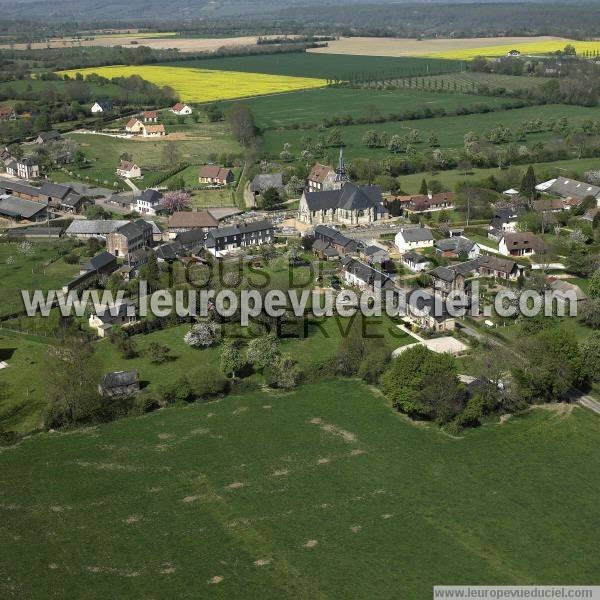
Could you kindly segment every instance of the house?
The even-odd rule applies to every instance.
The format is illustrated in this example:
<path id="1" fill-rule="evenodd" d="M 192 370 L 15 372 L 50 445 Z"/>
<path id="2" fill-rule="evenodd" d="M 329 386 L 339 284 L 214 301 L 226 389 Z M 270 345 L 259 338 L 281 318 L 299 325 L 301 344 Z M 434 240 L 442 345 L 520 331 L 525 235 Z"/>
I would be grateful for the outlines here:
<path id="1" fill-rule="evenodd" d="M 205 240 L 208 234 L 207 232 L 200 229 L 193 229 L 188 231 L 183 231 L 176 234 L 175 239 L 186 251 L 187 253 L 195 256 L 200 254 L 204 249 Z"/>
<path id="2" fill-rule="evenodd" d="M 71 186 L 56 184 L 49 182 L 45 182 L 39 190 L 40 195 L 45 202 L 51 207 L 66 212 L 75 213 L 80 213 L 84 211 L 86 207 L 92 204 L 90 200 L 76 192 Z"/>
<path id="3" fill-rule="evenodd" d="M 216 165 L 205 165 L 200 168 L 199 175 L 199 183 L 217 185 L 225 186 L 233 182 L 234 178 L 233 173 L 230 169 Z"/>
<path id="4" fill-rule="evenodd" d="M 364 260 L 369 264 L 382 264 L 390 260 L 390 255 L 386 249 L 376 245 L 370 245 L 360 250 L 360 257 Z"/>
<path id="5" fill-rule="evenodd" d="M 127 220 L 96 220 L 74 219 L 66 229 L 65 234 L 70 237 L 74 237 L 78 239 L 88 239 L 93 237 L 106 239 L 108 235 L 113 233 L 121 227 L 131 222 Z M 163 235 L 154 221 L 145 221 L 150 227 L 152 231 L 152 239 L 159 239 Z"/>
<path id="6" fill-rule="evenodd" d="M 409 324 L 413 325 L 421 329 L 437 332 L 445 332 L 454 330 L 456 325 L 454 317 L 448 313 L 445 302 L 437 302 L 435 296 L 423 290 L 412 289 L 406 291 L 405 300 L 405 318 Z"/>
<path id="7" fill-rule="evenodd" d="M 180 103 L 177 103 L 170 109 L 172 113 L 173 113 L 180 116 L 184 116 L 192 114 L 192 109 L 189 105 Z"/>
<path id="8" fill-rule="evenodd" d="M 7 235 L 12 238 L 17 237 L 22 239 L 39 240 L 58 240 L 61 238 L 65 231 L 63 227 L 50 227 L 33 226 L 29 227 L 21 227 L 12 229 L 7 232 Z"/>
<path id="9" fill-rule="evenodd" d="M 317 163 L 312 167 L 307 179 L 308 191 L 312 192 L 332 190 L 336 188 L 336 171 L 330 166 L 324 165 Z"/>
<path id="10" fill-rule="evenodd" d="M 106 113 L 111 111 L 113 107 L 111 102 L 105 101 L 96 101 L 92 106 L 90 110 L 92 114 L 101 113 Z"/>
<path id="11" fill-rule="evenodd" d="M 508 51 L 506 56 L 509 57 L 519 57 L 521 54 L 521 52 L 515 49 L 511 49 L 513 50 Z"/>
<path id="12" fill-rule="evenodd" d="M 521 232 L 519 233 L 505 233 L 500 240 L 499 245 L 499 252 L 506 256 L 524 256 L 531 255 L 538 251 L 544 246 L 543 242 L 532 233 L 530 232 Z"/>
<path id="13" fill-rule="evenodd" d="M 154 123 L 158 122 L 158 111 L 154 110 L 150 111 L 144 111 L 142 114 L 143 122 L 146 123 Z"/>
<path id="14" fill-rule="evenodd" d="M 449 237 L 451 238 L 442 239 L 435 242 L 436 252 L 444 257 L 457 258 L 464 256 L 469 259 L 473 259 L 480 255 L 481 249 L 477 243 L 465 237 Z"/>
<path id="15" fill-rule="evenodd" d="M 112 274 L 117 268 L 117 261 L 116 256 L 108 252 L 104 251 L 89 259 L 85 264 L 81 266 L 80 274 L 89 273 L 100 275 Z"/>
<path id="16" fill-rule="evenodd" d="M 402 254 L 401 262 L 406 266 L 413 271 L 417 272 L 421 272 L 429 268 L 431 261 L 426 257 L 418 253 L 413 250 L 411 250 Z"/>
<path id="17" fill-rule="evenodd" d="M 388 210 L 384 207 L 380 188 L 376 186 L 358 186 L 351 182 L 345 182 L 341 187 L 333 190 L 309 192 L 305 190 L 300 200 L 298 215 L 299 220 L 307 224 L 330 223 L 337 223 L 347 225 L 359 225 L 373 222 L 389 216 Z"/>
<path id="18" fill-rule="evenodd" d="M 228 253 L 244 247 L 259 245 L 273 242 L 274 235 L 274 228 L 272 223 L 267 220 L 262 220 L 210 230 L 207 236 L 205 244 L 207 251 L 211 252 L 214 256 L 221 257 Z"/>
<path id="19" fill-rule="evenodd" d="M 161 137 L 167 135 L 163 124 L 144 124 L 142 127 L 142 133 L 143 137 Z"/>
<path id="20" fill-rule="evenodd" d="M 57 141 L 61 139 L 61 136 L 59 132 L 54 130 L 47 132 L 41 132 L 38 136 L 34 141 L 34 143 L 43 145 L 44 144 Z"/>
<path id="21" fill-rule="evenodd" d="M 432 277 L 434 290 L 444 298 L 445 298 L 452 293 L 459 292 L 463 292 L 465 289 L 465 276 L 460 272 L 443 266 L 439 266 L 429 272 L 429 275 Z"/>
<path id="22" fill-rule="evenodd" d="M 141 169 L 134 163 L 130 161 L 122 160 L 117 168 L 116 172 L 117 176 L 128 179 L 141 177 Z"/>
<path id="23" fill-rule="evenodd" d="M 161 205 L 163 197 L 162 193 L 150 188 L 148 188 L 142 192 L 142 194 L 137 196 L 134 209 L 137 212 L 142 215 L 149 215 L 153 216 L 156 215 L 158 210 Z"/>
<path id="24" fill-rule="evenodd" d="M 193 230 L 200 230 L 206 232 L 218 228 L 219 222 L 210 212 L 206 210 L 200 211 L 176 211 L 170 216 L 168 224 L 168 231 L 173 234 Z"/>
<path id="25" fill-rule="evenodd" d="M 23 179 L 35 179 L 40 177 L 39 164 L 31 157 L 25 157 L 15 161 L 9 161 L 6 165 L 6 171 L 9 175 Z"/>
<path id="26" fill-rule="evenodd" d="M 130 371 L 121 371 L 108 373 L 103 376 L 98 388 L 98 392 L 102 397 L 111 398 L 125 398 L 134 395 L 139 391 L 140 387 L 138 379 L 138 374 L 135 369 Z"/>
<path id="27" fill-rule="evenodd" d="M 424 227 L 415 227 L 411 228 L 401 228 L 395 237 L 395 244 L 402 253 L 412 249 L 433 247 L 434 243 L 434 239 L 431 229 Z"/>
<path id="28" fill-rule="evenodd" d="M 282 173 L 273 173 L 271 174 L 260 174 L 256 175 L 250 184 L 250 190 L 254 195 L 256 197 L 263 193 L 267 190 L 272 188 L 276 189 L 280 193 L 284 192 L 283 175 Z"/>
<path id="29" fill-rule="evenodd" d="M 545 213 L 551 212 L 554 213 L 561 212 L 564 208 L 564 204 L 562 199 L 556 198 L 541 198 L 543 199 L 534 200 L 533 204 L 533 208 L 536 212 Z"/>
<path id="30" fill-rule="evenodd" d="M 46 204 L 29 200 L 24 200 L 18 197 L 5 195 L 0 197 L 0 217 L 7 218 L 16 221 L 24 220 L 34 222 L 46 221 L 48 217 L 48 208 Z"/>
<path id="31" fill-rule="evenodd" d="M 586 300 L 587 300 L 587 296 L 578 285 L 569 282 L 562 279 L 549 278 L 550 280 L 550 290 L 559 294 L 572 295 L 577 304 Z M 556 301 L 564 303 L 566 301 L 561 299 Z"/>
<path id="32" fill-rule="evenodd" d="M 481 255 L 475 262 L 474 268 L 478 275 L 484 277 L 492 277 L 512 281 L 516 281 L 524 272 L 524 267 L 512 260 L 489 255 Z M 457 269 L 461 265 L 456 265 L 451 268 Z"/>
<path id="33" fill-rule="evenodd" d="M 454 208 L 454 192 L 441 192 L 443 193 L 433 194 L 412 196 L 408 202 L 404 206 L 407 211 L 420 213 L 425 212 L 431 212 L 443 210 L 449 210 Z"/>
<path id="34" fill-rule="evenodd" d="M 112 332 L 113 326 L 117 325 L 126 327 L 136 322 L 137 318 L 135 312 L 135 308 L 131 300 L 127 299 L 121 301 L 113 304 L 110 304 L 99 307 L 98 312 L 91 315 L 88 320 L 88 324 L 91 329 L 95 330 L 97 335 L 102 338 L 109 336 Z"/>
<path id="35" fill-rule="evenodd" d="M 133 222 L 129 222 L 119 227 L 114 232 L 107 234 L 107 251 L 117 257 L 126 257 L 129 259 L 133 253 L 139 250 L 143 250 L 151 246 L 153 241 L 153 233 L 152 226 L 141 218 Z"/>
<path id="36" fill-rule="evenodd" d="M 371 266 L 352 257 L 344 257 L 342 260 L 342 271 L 344 280 L 347 284 L 358 287 L 362 290 L 374 291 L 381 290 L 394 289 L 394 284 L 391 278 L 387 275 Z"/>
<path id="37" fill-rule="evenodd" d="M 16 114 L 12 106 L 3 106 L 1 107 L 0 108 L 0 121 L 7 121 L 11 120 L 11 121 L 16 119 Z"/>
<path id="38" fill-rule="evenodd" d="M 137 118 L 133 117 L 125 124 L 125 131 L 132 133 L 141 133 L 144 128 L 144 123 Z"/>
<path id="39" fill-rule="evenodd" d="M 320 259 L 326 261 L 331 261 L 339 259 L 340 255 L 336 249 L 328 242 L 321 239 L 317 239 L 313 242 L 312 249 L 313 253 Z"/>
<path id="40" fill-rule="evenodd" d="M 592 196 L 598 200 L 600 196 L 600 186 L 597 186 L 564 177 L 559 177 L 554 180 L 550 180 L 550 185 L 546 186 L 543 191 L 551 195 L 559 196 L 567 200 L 567 206 L 580 204 L 583 199 L 588 196 Z"/>
<path id="41" fill-rule="evenodd" d="M 178 241 L 162 244 L 153 249 L 159 262 L 167 262 L 171 263 L 188 253 L 187 249 Z"/>
<path id="42" fill-rule="evenodd" d="M 504 232 L 515 232 L 518 221 L 518 215 L 514 209 L 510 208 L 500 208 L 495 210 L 494 214 L 489 224 L 488 237 L 498 242 Z"/>
<path id="43" fill-rule="evenodd" d="M 315 241 L 321 240 L 326 246 L 330 246 L 336 251 L 338 255 L 343 256 L 357 253 L 361 247 L 360 243 L 346 236 L 334 228 L 323 225 L 317 225 L 314 230 Z"/>

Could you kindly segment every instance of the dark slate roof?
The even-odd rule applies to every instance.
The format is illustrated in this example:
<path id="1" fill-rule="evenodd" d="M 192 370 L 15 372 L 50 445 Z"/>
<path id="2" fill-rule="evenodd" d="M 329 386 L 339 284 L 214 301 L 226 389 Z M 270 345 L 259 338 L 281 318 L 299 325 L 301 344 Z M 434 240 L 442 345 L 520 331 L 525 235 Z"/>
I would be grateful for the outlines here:
<path id="1" fill-rule="evenodd" d="M 82 270 L 91 271 L 97 271 L 107 266 L 116 261 L 116 257 L 112 254 L 108 252 L 104 251 L 93 257 L 86 263 L 82 266 Z"/>
<path id="2" fill-rule="evenodd" d="M 321 210 L 327 210 L 335 208 L 341 208 L 347 210 L 363 210 L 375 207 L 378 208 L 382 202 L 381 192 L 379 186 L 358 186 L 350 182 L 346 182 L 340 190 L 333 190 L 309 192 L 304 193 L 308 209 L 312 211 Z"/>
<path id="3" fill-rule="evenodd" d="M 468 261 L 450 266 L 449 268 L 454 271 L 464 276 L 466 276 L 474 272 L 478 269 L 480 262 L 481 257 Z"/>
<path id="4" fill-rule="evenodd" d="M 432 233 L 430 229 L 425 227 L 415 227 L 401 230 L 402 235 L 405 241 L 410 242 L 417 242 L 433 240 L 434 238 Z"/>
<path id="5" fill-rule="evenodd" d="M 261 220 L 259 221 L 249 222 L 238 225 L 233 225 L 212 230 L 208 233 L 207 240 L 211 239 L 215 240 L 224 237 L 252 233 L 260 231 L 267 231 L 273 229 L 273 224 L 267 220 Z"/>
<path id="6" fill-rule="evenodd" d="M 490 255 L 483 255 L 478 258 L 478 267 L 483 267 L 494 270 L 501 271 L 507 273 L 511 273 L 514 269 L 517 263 L 515 261 Z"/>
<path id="7" fill-rule="evenodd" d="M 60 139 L 61 137 L 60 133 L 56 130 L 52 130 L 48 132 L 43 132 L 38 135 L 39 139 L 40 137 L 44 143 L 47 142 Z"/>
<path id="8" fill-rule="evenodd" d="M 127 223 L 119 227 L 116 232 L 124 236 L 129 239 L 137 237 L 143 235 L 144 231 L 151 227 L 148 223 L 140 218 L 136 221 Z"/>
<path id="9" fill-rule="evenodd" d="M 367 264 L 352 258 L 346 257 L 341 260 L 345 271 L 351 273 L 362 281 L 373 286 L 378 282 L 382 288 L 393 288 L 394 286 L 392 279 L 388 276 Z"/>
<path id="10" fill-rule="evenodd" d="M 405 253 L 402 258 L 405 260 L 414 264 L 422 264 L 431 262 L 430 259 L 412 250 Z"/>
<path id="11" fill-rule="evenodd" d="M 149 188 L 142 192 L 140 199 L 153 205 L 159 204 L 162 200 L 163 195 L 156 190 Z"/>
<path id="12" fill-rule="evenodd" d="M 443 280 L 443 281 L 450 282 L 454 281 L 456 274 L 452 269 L 441 266 L 439 266 L 429 272 L 432 277 Z"/>
<path id="13" fill-rule="evenodd" d="M 138 374 L 136 370 L 129 371 L 121 371 L 108 373 L 103 376 L 101 383 L 102 388 L 111 388 L 131 385 L 136 383 L 138 378 Z"/>
<path id="14" fill-rule="evenodd" d="M 249 233 L 261 231 L 272 230 L 274 225 L 268 220 L 264 219 L 264 220 L 253 221 L 244 223 L 239 226 L 240 232 L 245 233 Z"/>
<path id="15" fill-rule="evenodd" d="M 270 188 L 274 188 L 279 189 L 283 188 L 283 173 L 274 173 L 272 174 L 259 174 L 255 176 L 250 185 L 251 192 L 263 192 Z"/>
<path id="16" fill-rule="evenodd" d="M 563 177 L 558 177 L 552 185 L 545 191 L 550 194 L 555 194 L 564 197 L 570 197 L 583 198 L 589 195 L 596 197 L 600 196 L 600 187 L 583 182 Z"/>
<path id="17" fill-rule="evenodd" d="M 317 251 L 321 252 L 327 256 L 332 257 L 339 256 L 339 253 L 327 242 L 322 239 L 318 239 L 314 241 L 312 248 Z"/>
<path id="18" fill-rule="evenodd" d="M 207 234 L 206 232 L 200 229 L 193 229 L 188 231 L 182 232 L 177 234 L 175 238 L 176 241 L 184 245 L 193 244 L 200 242 L 204 242 Z"/>
<path id="19" fill-rule="evenodd" d="M 45 182 L 39 190 L 39 193 L 48 196 L 54 197 L 62 200 L 70 193 L 74 190 L 69 186 L 62 185 L 49 182 Z"/>
<path id="20" fill-rule="evenodd" d="M 455 236 L 455 237 L 442 239 L 435 242 L 435 247 L 443 252 L 452 252 L 458 254 L 471 251 L 475 245 L 475 242 L 467 238 Z"/>
<path id="21" fill-rule="evenodd" d="M 35 227 L 13 228 L 6 233 L 11 237 L 42 237 L 46 236 L 53 237 L 59 237 L 64 231 L 64 227 Z"/>
<path id="22" fill-rule="evenodd" d="M 8 189 L 15 193 L 24 194 L 32 196 L 41 196 L 41 189 L 36 187 L 24 184 L 17 182 L 12 182 L 4 181 L 3 184 L 4 189 Z"/>
<path id="23" fill-rule="evenodd" d="M 314 230 L 316 235 L 327 240 L 332 244 L 343 247 L 347 251 L 357 251 L 360 245 L 357 241 L 350 238 L 334 228 L 324 225 L 317 225 Z"/>
<path id="24" fill-rule="evenodd" d="M 365 255 L 369 256 L 373 256 L 379 253 L 383 253 L 387 254 L 386 250 L 374 245 L 371 245 L 367 247 L 362 251 Z"/>
<path id="25" fill-rule="evenodd" d="M 43 203 L 27 200 L 11 196 L 0 199 L 0 209 L 6 214 L 12 213 L 9 216 L 19 216 L 27 219 L 32 217 L 46 209 L 47 205 Z"/>
<path id="26" fill-rule="evenodd" d="M 39 164 L 31 157 L 25 157 L 19 160 L 18 159 L 18 164 L 21 164 L 27 166 L 33 166 Z"/>
<path id="27" fill-rule="evenodd" d="M 175 260 L 179 257 L 185 255 L 186 251 L 180 242 L 175 241 L 170 243 L 160 245 L 154 249 L 157 257 L 162 259 L 166 261 L 170 261 Z"/>

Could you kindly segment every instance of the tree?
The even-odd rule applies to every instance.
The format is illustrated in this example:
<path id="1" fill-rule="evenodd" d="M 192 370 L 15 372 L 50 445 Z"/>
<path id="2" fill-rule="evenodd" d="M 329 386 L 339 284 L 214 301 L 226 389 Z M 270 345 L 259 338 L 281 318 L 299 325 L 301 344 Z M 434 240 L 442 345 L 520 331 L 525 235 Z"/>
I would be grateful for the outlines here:
<path id="1" fill-rule="evenodd" d="M 148 285 L 148 290 L 153 291 L 158 289 L 160 285 L 160 271 L 156 255 L 152 250 L 148 250 L 145 255 L 142 264 L 139 269 L 139 273 L 140 279 L 145 280 Z"/>
<path id="2" fill-rule="evenodd" d="M 423 178 L 420 186 L 419 193 L 421 195 L 428 195 L 428 187 L 425 178 Z"/>
<path id="3" fill-rule="evenodd" d="M 190 195 L 186 192 L 182 190 L 177 191 L 171 191 L 164 194 L 161 203 L 162 207 L 172 212 L 185 210 L 189 207 L 190 201 Z"/>
<path id="4" fill-rule="evenodd" d="M 239 103 L 234 103 L 227 113 L 227 120 L 231 128 L 234 137 L 241 145 L 248 147 L 255 141 L 257 130 L 253 114 L 247 106 Z"/>
<path id="5" fill-rule="evenodd" d="M 190 330 L 185 334 L 184 339 L 185 343 L 192 347 L 206 348 L 214 345 L 218 343 L 221 337 L 220 325 L 216 322 L 207 320 L 192 326 Z"/>
<path id="6" fill-rule="evenodd" d="M 163 157 L 163 162 L 167 168 L 172 168 L 179 165 L 181 158 L 180 152 L 178 146 L 174 142 L 170 141 L 164 144 L 162 155 Z"/>
<path id="7" fill-rule="evenodd" d="M 227 376 L 231 375 L 232 378 L 235 379 L 235 374 L 241 370 L 245 365 L 245 361 L 241 351 L 241 341 L 234 339 L 228 339 L 223 342 L 220 357 L 220 363 L 221 371 Z"/>
<path id="8" fill-rule="evenodd" d="M 329 133 L 326 140 L 326 145 L 330 147 L 340 147 L 344 146 L 341 129 L 337 128 L 332 128 Z"/>
<path id="9" fill-rule="evenodd" d="M 207 117 L 210 122 L 215 122 L 223 120 L 224 116 L 222 111 L 217 104 L 210 104 L 206 109 Z"/>
<path id="10" fill-rule="evenodd" d="M 457 366 L 454 358 L 448 354 L 437 354 L 420 345 L 405 350 L 392 362 L 381 378 L 381 388 L 397 409 L 414 417 L 423 417 L 436 420 L 442 423 L 447 422 L 460 412 L 466 396 L 464 388 L 457 379 Z"/>
<path id="11" fill-rule="evenodd" d="M 405 142 L 401 136 L 397 135 L 393 135 L 390 140 L 388 144 L 388 150 L 394 154 L 398 154 L 404 151 L 405 147 Z"/>
<path id="12" fill-rule="evenodd" d="M 151 363 L 156 364 L 161 364 L 166 362 L 170 357 L 170 350 L 168 346 L 164 345 L 158 343 L 153 341 L 147 346 L 146 354 Z"/>
<path id="13" fill-rule="evenodd" d="M 428 142 L 429 146 L 435 148 L 439 147 L 439 140 L 438 136 L 434 133 L 431 133 L 428 138 Z"/>
<path id="14" fill-rule="evenodd" d="M 247 362 L 253 365 L 254 368 L 259 370 L 264 369 L 267 365 L 272 364 L 279 358 L 280 354 L 279 343 L 277 339 L 274 335 L 265 335 L 251 340 L 248 345 L 247 354 Z"/>
<path id="15" fill-rule="evenodd" d="M 582 303 L 582 305 L 579 309 L 579 318 L 584 324 L 593 329 L 600 329 L 600 299 L 591 299 Z"/>
<path id="16" fill-rule="evenodd" d="M 600 299 L 600 269 L 597 269 L 593 274 L 590 279 L 588 289 L 588 294 L 590 298 L 595 299 Z"/>
<path id="17" fill-rule="evenodd" d="M 278 188 L 271 187 L 262 192 L 263 207 L 267 210 L 275 210 L 281 203 L 281 199 L 280 194 Z"/>
<path id="18" fill-rule="evenodd" d="M 265 367 L 264 374 L 267 383 L 270 387 L 284 389 L 292 389 L 297 385 L 300 378 L 300 373 L 291 355 L 287 354 L 283 354 L 276 357 L 273 362 Z"/>
<path id="19" fill-rule="evenodd" d="M 522 195 L 529 200 L 531 206 L 537 195 L 536 187 L 536 179 L 533 167 L 530 165 L 527 170 L 521 182 L 520 188 L 519 190 Z"/>
<path id="20" fill-rule="evenodd" d="M 375 130 L 368 130 L 364 135 L 362 139 L 362 143 L 369 148 L 374 148 L 380 146 L 380 138 L 378 134 Z"/>
<path id="21" fill-rule="evenodd" d="M 581 345 L 581 353 L 586 364 L 589 373 L 594 382 L 600 382 L 600 370 L 597 365 L 600 365 L 600 331 L 594 331 Z"/>
<path id="22" fill-rule="evenodd" d="M 93 354 L 93 349 L 87 340 L 77 337 L 69 337 L 59 345 L 49 346 L 43 368 L 43 377 L 48 409 L 46 422 L 49 427 L 60 427 L 98 420 L 101 414 L 101 400 L 97 390 L 100 379 L 100 371 Z"/>

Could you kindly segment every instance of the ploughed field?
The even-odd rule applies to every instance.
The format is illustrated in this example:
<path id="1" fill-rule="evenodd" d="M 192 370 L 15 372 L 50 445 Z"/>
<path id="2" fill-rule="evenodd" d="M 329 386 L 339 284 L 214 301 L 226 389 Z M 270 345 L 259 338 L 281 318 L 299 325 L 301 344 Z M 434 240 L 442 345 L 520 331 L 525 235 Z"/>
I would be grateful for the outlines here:
<path id="1" fill-rule="evenodd" d="M 41 434 L 0 452 L 0 514 L 5 543 L 0 546 L 0 596 L 8 598 L 84 597 L 89 598 L 125 597 L 316 598 L 430 598 L 433 584 L 579 584 L 598 580 L 597 534 L 600 457 L 596 450 L 600 418 L 580 408 L 561 405 L 536 409 L 502 424 L 492 423 L 455 440 L 430 427 L 411 424 L 392 410 L 381 396 L 354 380 L 330 380 L 301 387 L 292 393 L 256 391 L 210 403 L 177 408 L 68 433 Z"/>

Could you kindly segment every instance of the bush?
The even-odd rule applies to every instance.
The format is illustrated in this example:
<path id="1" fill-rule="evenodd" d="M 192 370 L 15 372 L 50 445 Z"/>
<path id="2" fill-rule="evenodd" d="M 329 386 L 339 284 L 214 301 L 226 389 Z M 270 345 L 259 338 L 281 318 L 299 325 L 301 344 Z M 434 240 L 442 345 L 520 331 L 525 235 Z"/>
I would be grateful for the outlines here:
<path id="1" fill-rule="evenodd" d="M 66 254 L 63 258 L 64 262 L 71 265 L 76 264 L 80 261 L 77 255 L 71 252 L 72 253 Z"/>

